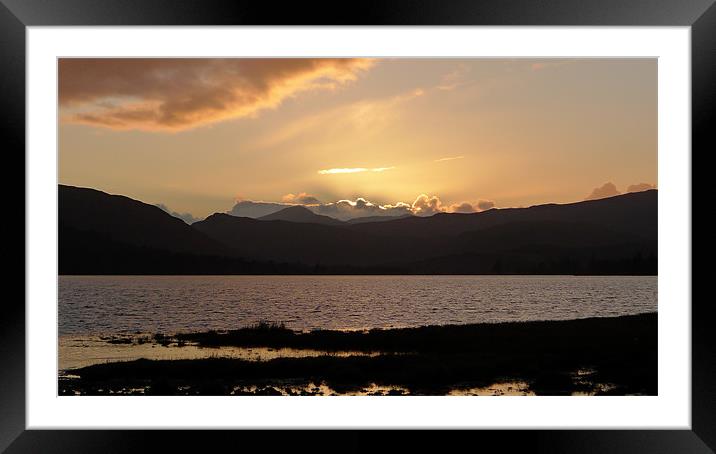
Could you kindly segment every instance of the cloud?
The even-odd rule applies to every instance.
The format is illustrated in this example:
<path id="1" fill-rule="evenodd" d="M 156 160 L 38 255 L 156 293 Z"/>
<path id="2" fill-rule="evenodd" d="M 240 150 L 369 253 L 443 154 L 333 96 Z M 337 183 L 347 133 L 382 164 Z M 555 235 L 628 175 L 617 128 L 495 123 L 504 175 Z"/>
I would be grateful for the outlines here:
<path id="1" fill-rule="evenodd" d="M 289 206 L 302 205 L 316 213 L 342 220 L 371 216 L 398 216 L 411 214 L 412 208 L 410 204 L 398 201 L 395 205 L 390 204 L 380 205 L 359 197 L 355 201 L 347 200 L 341 200 L 330 203 L 321 203 L 316 197 L 303 193 L 297 195 L 289 194 L 283 198 L 284 202 L 268 202 L 244 200 L 237 201 L 233 208 L 227 214 L 240 217 L 259 218 L 279 211 Z"/>
<path id="2" fill-rule="evenodd" d="M 419 195 L 413 203 L 397 202 L 393 204 L 378 204 L 361 197 L 354 200 L 341 200 L 329 203 L 321 203 L 316 196 L 305 193 L 298 194 L 288 194 L 283 197 L 283 202 L 267 202 L 244 200 L 237 201 L 234 207 L 227 214 L 243 217 L 257 218 L 274 213 L 289 206 L 302 205 L 317 214 L 328 216 L 344 221 L 356 218 L 380 216 L 403 216 L 407 215 L 428 216 L 443 212 L 466 213 L 471 213 L 493 208 L 496 204 L 491 201 L 481 200 L 474 204 L 467 202 L 456 203 L 446 207 L 437 196 Z"/>
<path id="3" fill-rule="evenodd" d="M 459 213 L 472 213 L 476 211 L 475 207 L 471 204 L 467 202 L 463 202 L 459 204 L 455 204 L 451 205 L 449 210 L 450 212 Z"/>
<path id="4" fill-rule="evenodd" d="M 333 174 L 348 174 L 352 173 L 373 172 L 383 172 L 389 170 L 395 169 L 394 165 L 389 167 L 367 168 L 336 168 L 321 170 L 318 171 L 318 174 L 324 175 Z"/>
<path id="5" fill-rule="evenodd" d="M 482 211 L 494 208 L 495 206 L 495 202 L 486 200 L 479 200 L 476 206 L 481 211 Z"/>
<path id="6" fill-rule="evenodd" d="M 640 192 L 652 189 L 656 189 L 656 185 L 654 184 L 644 183 L 641 183 L 637 184 L 629 185 L 626 192 L 630 193 L 633 192 Z"/>
<path id="7" fill-rule="evenodd" d="M 455 213 L 471 213 L 488 210 L 495 207 L 494 201 L 480 200 L 477 203 L 473 204 L 469 202 L 456 203 L 451 205 L 447 211 Z"/>
<path id="8" fill-rule="evenodd" d="M 319 199 L 312 195 L 308 194 L 304 192 L 300 192 L 302 193 L 296 194 L 289 193 L 283 196 L 282 199 L 283 202 L 291 204 L 310 205 L 317 205 L 321 203 Z"/>
<path id="9" fill-rule="evenodd" d="M 616 196 L 621 194 L 621 192 L 617 190 L 616 186 L 612 182 L 608 182 L 601 186 L 602 187 L 595 188 L 589 196 L 584 199 L 587 200 L 592 200 L 606 198 Z"/>
<path id="10" fill-rule="evenodd" d="M 288 98 L 309 90 L 333 90 L 358 78 L 360 74 L 375 65 L 373 59 L 316 59 L 304 58 L 282 59 L 250 59 L 228 58 L 221 59 L 123 58 L 64 58 L 59 60 L 59 97 L 62 121 L 123 130 L 178 131 L 233 118 L 255 116 L 260 110 L 275 108 Z"/>
<path id="11" fill-rule="evenodd" d="M 465 157 L 461 155 L 462 156 L 446 157 L 434 160 L 434 162 L 442 162 L 454 160 L 462 159 Z"/>
<path id="12" fill-rule="evenodd" d="M 394 205 L 377 205 L 359 197 L 355 202 L 344 200 L 331 204 L 326 204 L 315 207 L 315 212 L 345 220 L 355 217 L 368 216 L 396 216 L 408 214 L 425 217 L 444 212 L 471 213 L 495 207 L 494 202 L 481 200 L 475 205 L 468 202 L 456 203 L 449 206 L 444 206 L 438 196 L 429 196 L 425 194 L 420 194 L 411 205 L 404 202 L 399 202 Z"/>
<path id="13" fill-rule="evenodd" d="M 363 198 L 358 198 L 354 201 L 346 200 L 341 200 L 334 203 L 323 204 L 315 207 L 308 207 L 318 214 L 326 215 L 341 220 L 372 216 L 397 216 L 411 214 L 411 207 L 408 203 L 399 202 L 394 205 L 381 205 L 375 204 Z"/>
<path id="14" fill-rule="evenodd" d="M 186 223 L 191 225 L 193 223 L 202 220 L 195 217 L 189 213 L 180 213 L 173 211 L 167 207 L 165 204 L 159 203 L 154 206 L 156 206 L 172 216 L 178 218 L 182 220 Z"/>
<path id="15" fill-rule="evenodd" d="M 412 204 L 412 211 L 414 215 L 421 216 L 429 216 L 433 215 L 437 213 L 446 211 L 446 209 L 442 207 L 442 204 L 440 200 L 437 196 L 428 196 L 424 194 L 420 194 Z"/>

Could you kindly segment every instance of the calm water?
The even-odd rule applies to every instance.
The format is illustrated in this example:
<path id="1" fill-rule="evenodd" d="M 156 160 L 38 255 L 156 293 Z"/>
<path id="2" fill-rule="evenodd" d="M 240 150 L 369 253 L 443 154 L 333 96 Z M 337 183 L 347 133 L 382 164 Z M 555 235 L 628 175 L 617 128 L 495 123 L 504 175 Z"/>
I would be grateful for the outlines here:
<path id="1" fill-rule="evenodd" d="M 358 329 L 376 327 L 405 327 L 422 325 L 534 320 L 551 320 L 644 313 L 657 311 L 657 277 L 499 276 L 91 276 L 60 276 L 59 281 L 59 336 L 119 333 L 166 333 L 238 328 L 261 320 L 282 321 L 292 329 Z"/>

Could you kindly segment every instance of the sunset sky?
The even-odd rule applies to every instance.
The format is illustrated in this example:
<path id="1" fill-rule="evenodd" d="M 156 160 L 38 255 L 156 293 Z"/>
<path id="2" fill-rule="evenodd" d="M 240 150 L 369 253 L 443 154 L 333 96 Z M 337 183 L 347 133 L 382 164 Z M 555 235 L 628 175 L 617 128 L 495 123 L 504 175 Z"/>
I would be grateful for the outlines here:
<path id="1" fill-rule="evenodd" d="M 231 210 L 237 200 L 307 204 L 326 214 L 351 217 L 354 209 L 369 214 L 409 212 L 428 215 L 438 211 L 478 211 L 487 208 L 570 202 L 648 188 L 657 184 L 657 61 L 653 59 L 572 59 L 568 60 L 472 59 L 61 59 L 59 65 L 59 182 L 121 194 L 199 218 Z"/>

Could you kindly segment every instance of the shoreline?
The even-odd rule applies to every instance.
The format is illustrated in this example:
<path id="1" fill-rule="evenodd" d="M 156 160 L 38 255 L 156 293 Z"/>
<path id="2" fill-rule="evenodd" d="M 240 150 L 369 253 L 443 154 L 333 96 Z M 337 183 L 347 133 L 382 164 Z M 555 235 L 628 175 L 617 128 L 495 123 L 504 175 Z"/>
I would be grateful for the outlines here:
<path id="1" fill-rule="evenodd" d="M 510 322 L 351 331 L 319 330 L 299 333 L 277 324 L 266 323 L 224 332 L 179 333 L 172 336 L 156 335 L 154 341 L 160 343 L 182 342 L 209 349 L 223 347 L 311 350 L 326 354 L 301 357 L 278 357 L 267 360 L 250 360 L 218 357 L 197 359 L 157 360 L 141 359 L 92 365 L 66 371 L 72 378 L 59 379 L 59 395 L 153 394 L 158 395 L 308 395 L 377 393 L 407 395 L 447 395 L 504 384 L 506 389 L 517 383 L 522 393 L 545 395 L 598 394 L 621 395 L 632 394 L 653 395 L 657 393 L 657 312 L 615 317 L 596 317 L 563 321 Z M 342 354 L 347 351 L 377 353 L 372 355 Z"/>

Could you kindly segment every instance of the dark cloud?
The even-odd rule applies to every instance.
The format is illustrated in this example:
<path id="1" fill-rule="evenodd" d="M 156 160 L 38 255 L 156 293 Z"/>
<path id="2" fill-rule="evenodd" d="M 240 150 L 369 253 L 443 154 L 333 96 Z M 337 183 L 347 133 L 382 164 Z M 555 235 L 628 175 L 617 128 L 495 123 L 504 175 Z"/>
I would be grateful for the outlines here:
<path id="1" fill-rule="evenodd" d="M 180 213 L 173 211 L 168 207 L 165 204 L 159 203 L 154 206 L 156 206 L 172 216 L 178 218 L 191 225 L 191 224 L 202 219 L 194 217 L 191 213 Z"/>
<path id="2" fill-rule="evenodd" d="M 61 58 L 59 62 L 59 99 L 63 121 L 119 129 L 162 130 L 181 130 L 231 118 L 250 116 L 263 109 L 276 107 L 285 99 L 303 91 L 318 89 L 333 89 L 342 84 L 356 79 L 358 74 L 373 65 L 371 59 L 251 59 L 229 58 L 222 59 L 128 58 Z"/>
<path id="3" fill-rule="evenodd" d="M 616 196 L 621 194 L 613 183 L 608 182 L 600 187 L 594 189 L 590 195 L 585 198 L 585 200 L 592 200 L 606 198 Z"/>

